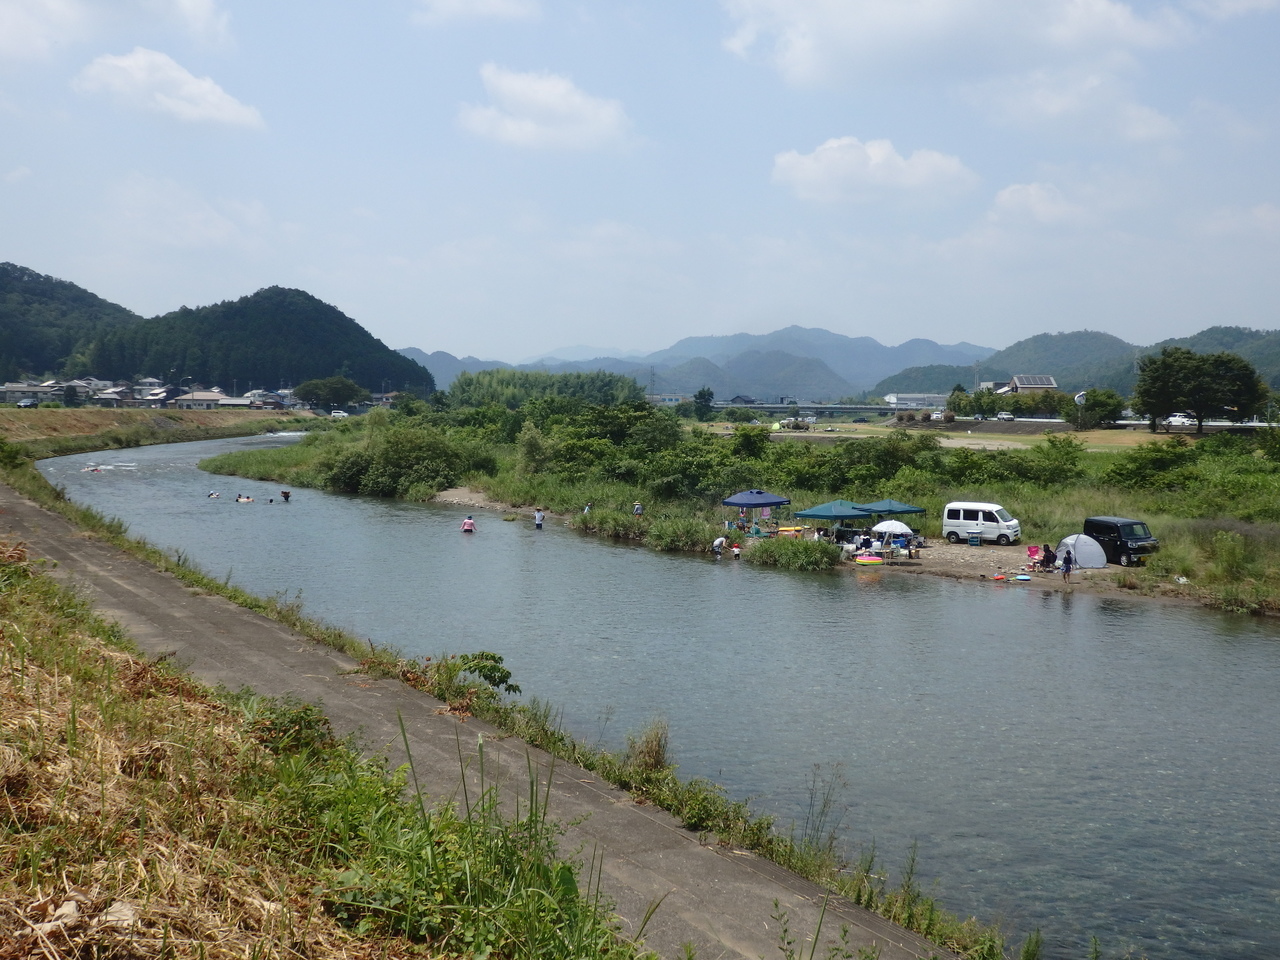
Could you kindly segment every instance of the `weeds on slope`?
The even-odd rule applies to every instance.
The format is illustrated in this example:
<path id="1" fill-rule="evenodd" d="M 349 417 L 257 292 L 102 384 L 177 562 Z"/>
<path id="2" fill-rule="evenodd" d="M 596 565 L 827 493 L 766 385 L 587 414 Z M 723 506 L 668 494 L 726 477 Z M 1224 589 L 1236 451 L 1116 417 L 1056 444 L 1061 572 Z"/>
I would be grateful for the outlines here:
<path id="1" fill-rule="evenodd" d="M 577 866 L 556 853 L 557 830 L 540 802 L 514 819 L 503 818 L 489 790 L 463 808 L 426 809 L 404 799 L 405 776 L 335 740 L 318 707 L 240 695 L 216 696 L 160 663 L 143 662 L 124 650 L 117 630 L 97 619 L 85 603 L 33 569 L 20 545 L 10 545 L 0 562 L 0 957 L 86 957 L 374 957 L 445 956 L 634 958 L 642 951 L 620 938 L 595 889 L 580 889 Z"/>

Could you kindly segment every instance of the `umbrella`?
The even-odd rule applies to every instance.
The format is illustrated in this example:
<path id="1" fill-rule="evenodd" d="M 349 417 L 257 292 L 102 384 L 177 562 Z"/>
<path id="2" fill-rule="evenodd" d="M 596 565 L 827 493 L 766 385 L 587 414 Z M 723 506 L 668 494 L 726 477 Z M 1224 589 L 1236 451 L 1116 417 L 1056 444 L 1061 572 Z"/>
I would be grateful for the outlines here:
<path id="1" fill-rule="evenodd" d="M 906 504 L 892 499 L 886 499 L 862 505 L 862 509 L 874 514 L 886 515 L 925 513 L 925 509 Z"/>
<path id="2" fill-rule="evenodd" d="M 908 525 L 899 520 L 889 519 L 876 524 L 872 529 L 877 532 L 884 533 L 909 535 L 914 532 Z"/>
<path id="3" fill-rule="evenodd" d="M 785 505 L 791 502 L 788 498 L 777 495 L 761 490 L 750 490 L 737 493 L 730 497 L 723 500 L 722 504 L 726 506 L 744 508 L 759 508 Z"/>
<path id="4" fill-rule="evenodd" d="M 872 514 L 861 505 L 850 501 L 838 499 L 827 503 L 796 512 L 795 517 L 803 519 L 812 519 L 833 521 L 850 519 L 861 520 L 870 518 Z"/>

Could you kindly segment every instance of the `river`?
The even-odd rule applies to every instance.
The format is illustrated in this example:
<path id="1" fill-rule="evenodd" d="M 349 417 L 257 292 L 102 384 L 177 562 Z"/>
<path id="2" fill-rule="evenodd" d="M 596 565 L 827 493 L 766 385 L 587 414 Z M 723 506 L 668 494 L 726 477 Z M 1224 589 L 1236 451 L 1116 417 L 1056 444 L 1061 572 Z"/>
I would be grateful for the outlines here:
<path id="1" fill-rule="evenodd" d="M 871 843 L 894 875 L 918 840 L 919 875 L 949 910 L 1000 923 L 1017 940 L 1039 926 L 1050 958 L 1082 958 L 1096 935 L 1105 957 L 1253 959 L 1271 954 L 1280 917 L 1280 626 L 1153 601 L 1100 598 L 1015 585 L 976 584 L 880 571 L 790 574 L 737 562 L 666 554 L 581 536 L 551 518 L 545 530 L 475 510 L 479 533 L 460 535 L 461 508 L 373 500 L 301 490 L 281 504 L 278 486 L 201 473 L 195 463 L 213 453 L 291 441 L 268 437 L 141 448 L 43 461 L 40 469 L 74 500 L 126 521 L 132 535 L 183 553 L 206 572 L 260 593 L 299 598 L 308 613 L 416 657 L 485 649 L 501 654 L 525 693 L 560 706 L 566 727 L 582 738 L 617 746 L 655 717 L 665 717 L 682 775 L 710 777 L 784 823 L 804 820 L 813 768 L 843 777 L 841 833 L 852 855 Z M 237 492 L 256 497 L 252 505 L 233 502 Z"/>

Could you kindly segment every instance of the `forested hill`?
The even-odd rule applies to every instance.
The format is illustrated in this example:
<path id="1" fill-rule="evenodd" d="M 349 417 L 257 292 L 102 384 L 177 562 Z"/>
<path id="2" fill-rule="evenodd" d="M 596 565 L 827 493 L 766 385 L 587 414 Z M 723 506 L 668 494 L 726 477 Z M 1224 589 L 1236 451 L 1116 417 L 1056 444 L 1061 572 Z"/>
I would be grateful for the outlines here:
<path id="1" fill-rule="evenodd" d="M 85 354 L 93 340 L 107 330 L 139 322 L 141 318 L 125 308 L 105 300 L 72 283 L 38 273 L 28 268 L 7 262 L 0 264 L 0 378 L 13 380 L 24 374 L 40 375 L 67 372 L 74 376 L 92 373 L 85 365 Z"/>
<path id="2" fill-rule="evenodd" d="M 194 309 L 185 307 L 168 314 L 105 332 L 90 346 L 86 362 L 95 375 L 107 379 L 122 379 L 145 373 L 176 382 L 183 378 L 241 393 L 253 386 L 272 389 L 340 374 L 373 391 L 409 389 L 416 393 L 434 391 L 434 381 L 427 369 L 395 352 L 339 310 L 300 290 L 271 287 L 240 299 Z"/>

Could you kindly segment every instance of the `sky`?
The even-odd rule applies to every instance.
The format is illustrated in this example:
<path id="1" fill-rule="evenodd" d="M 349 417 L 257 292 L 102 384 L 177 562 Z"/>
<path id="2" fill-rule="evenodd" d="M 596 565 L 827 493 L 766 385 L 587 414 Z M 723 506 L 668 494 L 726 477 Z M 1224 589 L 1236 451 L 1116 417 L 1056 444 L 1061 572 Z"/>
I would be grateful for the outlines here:
<path id="1" fill-rule="evenodd" d="M 239 298 L 269 285 L 301 288 L 341 310 L 389 345 L 516 362 L 545 354 L 649 353 L 687 336 L 769 332 L 795 323 L 894 344 L 917 337 L 1000 348 L 1037 333 L 1100 329 L 1142 346 L 1218 324 L 1280 328 L 1280 0 L 388 0 L 359 4 L 326 0 L 0 0 L 0 258 L 73 282 L 145 316 Z"/>

